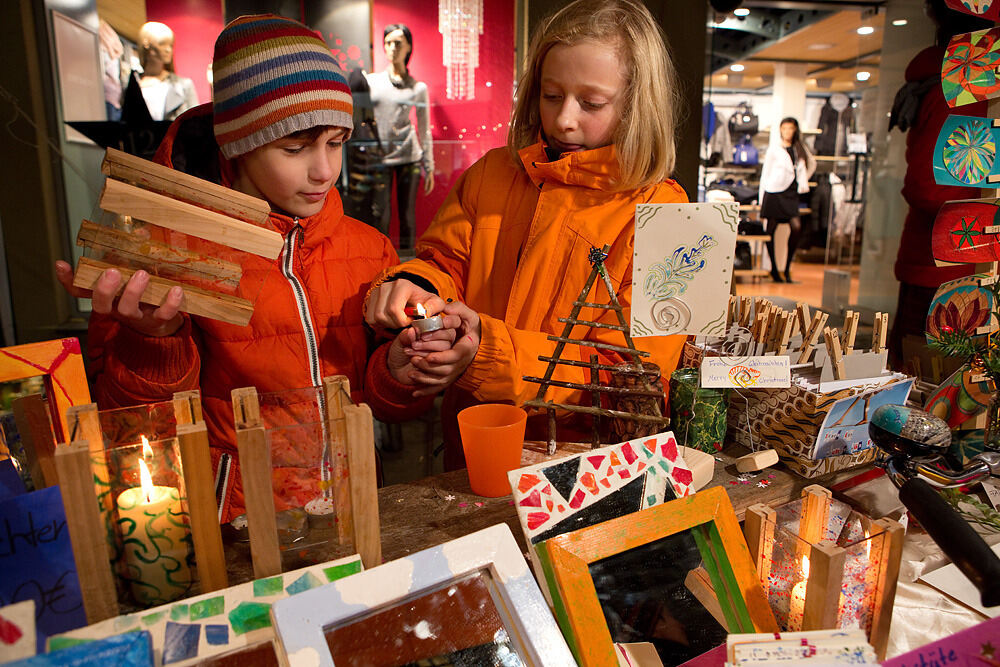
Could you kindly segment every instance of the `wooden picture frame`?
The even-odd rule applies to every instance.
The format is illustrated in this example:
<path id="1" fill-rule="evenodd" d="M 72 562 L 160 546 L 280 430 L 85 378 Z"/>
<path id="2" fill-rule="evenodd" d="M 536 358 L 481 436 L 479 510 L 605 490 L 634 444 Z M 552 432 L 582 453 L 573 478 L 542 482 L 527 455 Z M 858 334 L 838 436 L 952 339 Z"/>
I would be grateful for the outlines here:
<path id="1" fill-rule="evenodd" d="M 729 498 L 722 487 L 713 487 L 700 492 L 596 525 L 552 538 L 536 546 L 554 604 L 555 615 L 579 664 L 584 667 L 616 664 L 613 642 L 590 570 L 592 564 L 689 530 L 703 559 L 704 567 L 729 632 L 776 632 L 778 627 L 763 591 Z M 698 595 L 689 584 L 696 598 L 710 611 L 715 602 L 710 595 Z"/>
<path id="2" fill-rule="evenodd" d="M 463 613 L 474 614 L 484 606 L 494 607 L 507 637 L 525 665 L 575 665 L 572 656 L 507 524 L 498 524 L 287 599 L 276 602 L 271 611 L 284 665 L 330 667 L 336 664 L 331 645 L 339 645 L 326 634 L 350 627 L 388 611 L 417 605 L 428 596 L 442 592 L 447 597 L 464 582 L 487 575 L 492 583 L 490 591 L 470 606 L 457 609 L 464 615 L 442 628 L 437 625 L 448 614 L 426 615 L 400 636 L 385 625 L 379 625 L 381 635 L 395 648 L 396 638 L 404 640 L 405 647 L 414 650 L 437 649 L 439 644 L 418 644 L 417 640 L 434 641 L 460 626 L 461 631 L 476 630 L 478 626 Z M 364 637 L 365 648 L 369 650 L 384 648 L 370 634 Z M 402 657 L 397 653 L 392 657 L 400 664 L 427 656 Z"/>

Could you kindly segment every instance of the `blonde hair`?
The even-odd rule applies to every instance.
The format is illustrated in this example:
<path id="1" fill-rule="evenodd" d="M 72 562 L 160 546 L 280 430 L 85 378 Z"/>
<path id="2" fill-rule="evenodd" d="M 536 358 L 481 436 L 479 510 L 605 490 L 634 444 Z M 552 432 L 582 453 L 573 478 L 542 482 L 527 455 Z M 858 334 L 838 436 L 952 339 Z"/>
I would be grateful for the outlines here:
<path id="1" fill-rule="evenodd" d="M 507 145 L 519 166 L 518 150 L 536 142 L 541 126 L 539 109 L 541 66 L 550 49 L 557 45 L 573 46 L 585 41 L 601 42 L 616 50 L 622 60 L 622 69 L 626 82 L 621 119 L 612 136 L 621 172 L 616 187 L 622 190 L 651 185 L 667 179 L 673 171 L 675 160 L 675 132 L 679 97 L 676 88 L 676 73 L 659 28 L 644 5 L 633 0 L 576 0 L 543 21 L 536 30 L 528 51 L 528 65 L 518 84 L 518 93 L 512 115 Z"/>

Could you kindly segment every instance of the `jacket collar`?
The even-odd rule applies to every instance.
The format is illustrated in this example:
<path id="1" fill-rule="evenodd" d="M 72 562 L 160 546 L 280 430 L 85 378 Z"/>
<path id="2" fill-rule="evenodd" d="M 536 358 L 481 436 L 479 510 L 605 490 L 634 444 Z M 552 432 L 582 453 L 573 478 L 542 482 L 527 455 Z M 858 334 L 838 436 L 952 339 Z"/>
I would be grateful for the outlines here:
<path id="1" fill-rule="evenodd" d="M 568 153 L 554 161 L 548 162 L 544 142 L 540 141 L 519 151 L 519 155 L 530 179 L 539 188 L 546 182 L 577 186 L 604 191 L 613 191 L 620 172 L 614 145 L 583 151 Z"/>

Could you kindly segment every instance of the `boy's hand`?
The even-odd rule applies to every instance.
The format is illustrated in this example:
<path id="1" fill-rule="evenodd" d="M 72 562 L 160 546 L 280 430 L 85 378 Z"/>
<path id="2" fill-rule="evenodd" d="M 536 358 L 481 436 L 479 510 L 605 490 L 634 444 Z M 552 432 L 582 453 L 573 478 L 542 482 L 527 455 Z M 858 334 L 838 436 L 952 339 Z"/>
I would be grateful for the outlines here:
<path id="1" fill-rule="evenodd" d="M 397 336 L 390 346 L 387 358 L 387 362 L 390 372 L 397 381 L 404 384 L 411 385 L 415 382 L 413 376 L 415 370 L 412 364 L 412 358 L 422 356 L 437 351 L 445 351 L 451 349 L 457 334 L 456 328 L 447 328 L 421 335 L 411 327 L 407 327 Z"/>
<path id="2" fill-rule="evenodd" d="M 172 287 L 160 307 L 140 303 L 139 299 L 149 283 L 149 275 L 144 271 L 136 271 L 125 286 L 120 296 L 116 296 L 120 288 L 122 279 L 121 273 L 115 269 L 108 269 L 102 273 L 92 291 L 73 286 L 73 269 L 67 262 L 57 261 L 55 267 L 57 278 L 70 295 L 80 298 L 91 298 L 94 312 L 113 315 L 117 319 L 138 332 L 150 336 L 169 336 L 176 332 L 184 322 L 179 309 L 183 296 L 183 290 L 178 286 Z"/>
<path id="3" fill-rule="evenodd" d="M 372 291 L 366 303 L 366 320 L 372 327 L 393 328 L 408 327 L 413 320 L 404 313 L 404 306 L 422 304 L 427 311 L 427 317 L 436 314 L 444 310 L 445 302 L 440 297 L 419 287 L 408 280 L 400 279 L 383 283 Z"/>
<path id="4" fill-rule="evenodd" d="M 415 369 L 411 376 L 415 382 L 425 386 L 413 393 L 415 397 L 435 394 L 452 384 L 465 370 L 476 356 L 481 338 L 481 328 L 479 314 L 463 303 L 454 302 L 446 304 L 443 310 L 445 326 L 456 330 L 456 342 L 446 351 L 430 351 L 425 354 L 423 341 L 415 341 L 412 349 L 422 354 L 411 357 L 411 363 Z"/>

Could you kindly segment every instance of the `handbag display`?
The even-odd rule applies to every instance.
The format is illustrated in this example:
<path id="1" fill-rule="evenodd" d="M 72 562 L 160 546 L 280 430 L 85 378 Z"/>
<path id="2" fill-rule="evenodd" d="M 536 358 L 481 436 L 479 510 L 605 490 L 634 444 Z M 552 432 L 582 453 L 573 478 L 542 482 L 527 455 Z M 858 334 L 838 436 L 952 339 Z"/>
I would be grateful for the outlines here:
<path id="1" fill-rule="evenodd" d="M 757 133 L 759 126 L 758 116 L 753 112 L 752 108 L 748 102 L 743 102 L 738 105 L 735 112 L 731 116 L 728 123 L 731 136 L 735 141 L 743 135 L 751 135 Z"/>
<path id="2" fill-rule="evenodd" d="M 746 134 L 734 145 L 732 162 L 737 165 L 748 166 L 758 165 L 759 161 L 759 156 L 757 148 L 753 145 L 750 134 Z"/>

